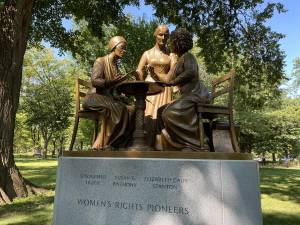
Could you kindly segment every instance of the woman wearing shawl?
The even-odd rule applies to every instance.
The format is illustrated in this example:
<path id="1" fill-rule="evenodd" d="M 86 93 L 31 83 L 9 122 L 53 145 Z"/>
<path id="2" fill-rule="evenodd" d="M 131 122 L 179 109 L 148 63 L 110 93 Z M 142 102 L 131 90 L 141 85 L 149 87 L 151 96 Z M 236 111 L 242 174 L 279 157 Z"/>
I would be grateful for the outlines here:
<path id="1" fill-rule="evenodd" d="M 97 58 L 94 64 L 91 78 L 91 82 L 93 87 L 88 93 L 85 98 L 83 105 L 84 108 L 92 110 L 99 111 L 101 119 L 104 115 L 101 126 L 101 131 L 98 135 L 92 147 L 94 149 L 106 149 L 104 150 L 115 148 L 124 147 L 128 138 L 129 112 L 125 104 L 117 100 L 113 96 L 113 88 L 119 83 L 125 80 L 125 76 L 122 76 L 118 67 L 117 62 L 126 52 L 127 42 L 122 36 L 115 36 L 109 40 L 109 48 L 111 52 L 107 55 Z"/>

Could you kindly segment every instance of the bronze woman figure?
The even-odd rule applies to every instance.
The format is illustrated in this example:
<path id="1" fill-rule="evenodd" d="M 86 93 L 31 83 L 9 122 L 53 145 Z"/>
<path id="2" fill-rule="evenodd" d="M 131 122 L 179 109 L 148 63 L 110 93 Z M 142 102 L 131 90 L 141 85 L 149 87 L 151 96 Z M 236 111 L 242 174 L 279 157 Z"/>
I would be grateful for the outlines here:
<path id="1" fill-rule="evenodd" d="M 174 69 L 176 63 L 177 57 L 175 54 L 170 54 L 170 53 L 167 47 L 167 43 L 169 36 L 169 28 L 165 25 L 160 25 L 155 29 L 154 35 L 156 39 L 156 43 L 154 47 L 144 52 L 141 58 L 138 66 L 136 71 L 140 80 L 144 80 L 152 82 L 158 81 L 169 81 L 170 75 Z M 154 143 L 154 132 L 155 128 L 154 126 L 157 115 L 157 109 L 161 106 L 170 102 L 171 102 L 171 99 L 173 87 L 166 87 L 163 93 L 153 96 L 148 96 L 147 98 L 145 114 L 146 119 L 146 125 L 148 144 L 153 145 Z M 147 77 L 147 72 L 149 73 Z"/>
<path id="2" fill-rule="evenodd" d="M 169 28 L 165 25 L 160 25 L 155 29 L 154 35 L 156 39 L 156 43 L 154 47 L 144 52 L 141 58 L 138 66 L 136 71 L 138 72 L 140 81 L 141 80 L 151 81 L 155 82 L 156 80 L 165 81 L 169 81 L 170 77 L 170 72 L 171 67 L 175 65 L 177 56 L 173 54 L 170 55 L 169 51 L 167 47 L 167 43 L 169 36 Z M 149 102 L 147 104 L 145 114 L 146 116 L 149 115 L 154 119 L 156 118 L 156 112 L 159 107 L 171 101 L 172 88 L 167 87 L 163 93 L 148 98 Z M 146 67 L 148 67 L 150 71 L 151 75 L 146 77 Z"/>
<path id="3" fill-rule="evenodd" d="M 172 79 L 168 82 L 165 82 L 164 85 L 169 86 L 178 86 L 181 96 L 173 102 L 159 109 L 162 114 L 160 120 L 160 124 L 162 127 L 161 139 L 164 150 L 185 150 L 187 149 L 197 151 L 201 151 L 197 115 L 195 107 L 198 102 L 208 102 L 209 98 L 209 93 L 205 87 L 199 79 L 199 74 L 198 65 L 196 59 L 192 54 L 188 52 L 193 46 L 192 36 L 186 29 L 180 28 L 172 32 L 170 36 L 171 45 L 174 51 L 179 57 Z"/>
<path id="4" fill-rule="evenodd" d="M 106 56 L 97 58 L 94 64 L 91 79 L 93 87 L 88 93 L 84 101 L 83 107 L 89 109 L 95 110 L 100 112 L 102 117 L 104 114 L 104 119 L 101 125 L 101 131 L 98 135 L 97 138 L 92 147 L 94 149 L 106 149 L 112 147 L 122 147 L 128 138 L 128 133 L 129 113 L 126 105 L 121 102 L 114 99 L 112 92 L 115 85 L 126 79 L 120 72 L 116 61 L 121 58 L 126 52 L 127 41 L 122 37 L 116 36 L 109 40 L 109 48 L 111 52 Z"/>

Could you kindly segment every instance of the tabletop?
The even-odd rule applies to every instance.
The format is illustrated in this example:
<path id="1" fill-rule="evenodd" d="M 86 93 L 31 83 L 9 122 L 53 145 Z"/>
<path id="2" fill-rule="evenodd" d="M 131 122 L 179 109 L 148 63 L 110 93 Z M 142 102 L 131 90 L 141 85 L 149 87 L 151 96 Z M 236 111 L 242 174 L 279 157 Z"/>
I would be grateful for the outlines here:
<path id="1" fill-rule="evenodd" d="M 144 81 L 124 81 L 116 86 L 116 90 L 127 95 L 133 95 L 133 96 L 141 92 L 147 91 L 146 95 L 148 96 L 151 95 L 155 95 L 161 93 L 163 90 L 164 92 L 164 87 L 154 82 Z"/>

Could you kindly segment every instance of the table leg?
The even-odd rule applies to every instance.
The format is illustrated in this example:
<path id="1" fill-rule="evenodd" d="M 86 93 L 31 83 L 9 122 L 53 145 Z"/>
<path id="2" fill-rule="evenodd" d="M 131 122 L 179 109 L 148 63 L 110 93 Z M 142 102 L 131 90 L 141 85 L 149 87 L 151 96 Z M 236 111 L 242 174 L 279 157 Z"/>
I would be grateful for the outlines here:
<path id="1" fill-rule="evenodd" d="M 128 148 L 128 150 L 147 151 L 154 150 L 149 146 L 148 146 L 145 140 L 144 127 L 144 113 L 146 106 L 146 100 L 145 102 L 146 96 L 146 91 L 138 93 L 135 96 L 136 100 L 135 105 L 135 130 L 133 134 L 133 144 L 132 146 Z"/>

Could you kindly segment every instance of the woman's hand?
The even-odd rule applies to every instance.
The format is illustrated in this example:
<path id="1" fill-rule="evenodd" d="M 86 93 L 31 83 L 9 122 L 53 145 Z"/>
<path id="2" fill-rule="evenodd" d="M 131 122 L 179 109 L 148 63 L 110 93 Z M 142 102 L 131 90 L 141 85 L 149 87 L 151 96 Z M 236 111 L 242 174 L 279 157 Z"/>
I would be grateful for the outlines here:
<path id="1" fill-rule="evenodd" d="M 119 83 L 125 80 L 126 80 L 127 76 L 125 75 L 126 76 L 121 75 L 117 75 L 113 80 L 107 80 L 105 81 L 105 85 L 109 88 L 113 87 Z"/>
<path id="2" fill-rule="evenodd" d="M 126 80 L 127 76 L 125 75 L 126 76 L 122 75 L 118 75 L 111 81 L 113 86 L 117 85 L 117 84 Z"/>
<path id="3" fill-rule="evenodd" d="M 152 78 L 156 81 L 160 81 L 160 79 L 158 75 L 154 72 L 154 68 L 152 66 L 148 66 L 148 70 Z"/>
<path id="4" fill-rule="evenodd" d="M 114 100 L 119 101 L 127 105 L 129 105 L 131 101 L 129 96 L 128 98 L 126 95 L 118 93 L 114 94 L 116 95 L 113 95 Z"/>
<path id="5" fill-rule="evenodd" d="M 116 84 L 126 80 L 127 76 L 125 75 L 118 75 L 113 79 L 115 80 L 113 80 Z"/>
<path id="6" fill-rule="evenodd" d="M 132 73 L 136 80 L 142 80 L 140 73 L 137 71 L 133 71 Z"/>

